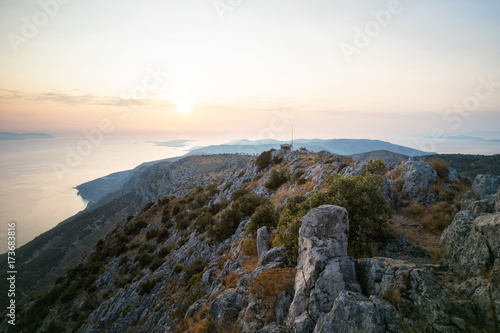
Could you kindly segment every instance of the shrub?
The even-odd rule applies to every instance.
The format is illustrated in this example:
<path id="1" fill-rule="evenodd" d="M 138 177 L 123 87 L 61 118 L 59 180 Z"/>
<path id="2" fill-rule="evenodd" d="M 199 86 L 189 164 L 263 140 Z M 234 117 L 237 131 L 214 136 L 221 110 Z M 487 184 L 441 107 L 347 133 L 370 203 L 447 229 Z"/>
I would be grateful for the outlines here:
<path id="1" fill-rule="evenodd" d="M 244 195 L 234 202 L 231 208 L 225 210 L 221 215 L 220 221 L 214 225 L 212 229 L 209 232 L 209 236 L 217 242 L 221 242 L 233 235 L 240 223 L 244 218 L 252 215 L 257 207 L 264 203 L 266 199 L 253 195 Z"/>
<path id="2" fill-rule="evenodd" d="M 266 203 L 257 207 L 254 213 L 251 218 L 251 220 L 247 227 L 247 231 L 252 233 L 255 235 L 258 229 L 264 226 L 267 226 L 269 230 L 273 229 L 277 226 L 279 215 L 275 210 L 274 205 L 268 200 Z"/>
<path id="3" fill-rule="evenodd" d="M 231 188 L 232 185 L 233 187 L 233 182 L 228 182 L 228 184 L 227 182 L 223 188 L 223 191 L 225 191 Z"/>
<path id="4" fill-rule="evenodd" d="M 149 210 L 154 204 L 153 202 L 149 202 L 142 210 L 143 212 Z"/>
<path id="5" fill-rule="evenodd" d="M 243 170 L 239 172 L 241 173 L 238 174 L 238 178 L 240 178 L 244 176 L 246 172 L 247 171 Z"/>
<path id="6" fill-rule="evenodd" d="M 206 212 L 200 215 L 199 215 L 195 222 L 195 226 L 197 231 L 201 233 L 203 233 L 208 230 L 215 224 L 215 220 L 210 212 Z"/>
<path id="7" fill-rule="evenodd" d="M 277 165 L 278 164 L 282 163 L 283 161 L 283 156 L 277 155 L 279 156 L 275 156 L 273 159 L 273 164 Z"/>
<path id="8" fill-rule="evenodd" d="M 181 264 L 176 264 L 173 268 L 173 272 L 176 274 L 178 274 L 184 270 L 184 266 Z"/>
<path id="9" fill-rule="evenodd" d="M 385 162 L 379 159 L 374 159 L 376 160 L 370 160 L 367 165 L 363 170 L 363 174 L 371 173 L 372 174 L 382 175 L 384 174 L 386 169 L 386 165 Z"/>
<path id="10" fill-rule="evenodd" d="M 233 192 L 230 199 L 231 201 L 235 201 L 244 196 L 249 194 L 249 190 L 245 187 L 241 187 Z"/>
<path id="11" fill-rule="evenodd" d="M 147 226 L 147 222 L 144 220 L 138 220 L 132 223 L 129 223 L 125 226 L 124 231 L 126 235 L 135 235 L 139 234 L 142 229 Z"/>
<path id="12" fill-rule="evenodd" d="M 147 293 L 151 293 L 149 292 L 156 286 L 157 282 L 157 280 L 155 279 L 149 279 L 144 282 L 141 282 L 139 285 L 139 289 L 138 294 L 141 296 Z"/>
<path id="13" fill-rule="evenodd" d="M 131 310 L 131 304 L 129 304 L 124 308 L 123 309 L 121 315 L 121 317 L 123 317 L 127 315 Z"/>
<path id="14" fill-rule="evenodd" d="M 182 206 L 178 203 L 176 204 L 175 204 L 172 210 L 172 215 L 174 216 L 178 215 L 181 211 L 182 210 Z"/>
<path id="15" fill-rule="evenodd" d="M 279 171 L 276 170 L 272 170 L 269 180 L 264 184 L 266 188 L 270 189 L 271 190 L 276 190 L 280 187 L 290 179 L 290 177 L 289 173 L 287 169 L 283 169 Z"/>
<path id="16" fill-rule="evenodd" d="M 350 228 L 349 233 L 348 254 L 355 257 L 369 256 L 374 247 L 379 247 L 395 235 L 387 224 L 392 212 L 382 193 L 383 180 L 380 176 L 371 174 L 364 176 L 342 177 L 329 177 L 326 181 L 327 186 L 325 190 L 313 192 L 312 196 L 304 202 L 295 206 L 292 211 L 288 205 L 283 211 L 280 218 L 279 229 L 274 245 L 283 244 L 292 263 L 296 263 L 298 251 L 298 230 L 301 224 L 301 218 L 311 209 L 326 204 L 330 204 L 344 207 L 348 211 Z"/>
<path id="17" fill-rule="evenodd" d="M 152 256 L 151 256 L 146 253 L 144 253 L 139 256 L 138 260 L 140 268 L 142 269 L 149 265 L 152 261 L 153 260 Z"/>
<path id="18" fill-rule="evenodd" d="M 157 270 L 165 261 L 164 259 L 160 258 L 155 258 L 152 263 L 150 267 L 151 272 L 153 272 Z"/>
<path id="19" fill-rule="evenodd" d="M 185 267 L 185 274 L 184 278 L 187 283 L 194 275 L 203 272 L 207 264 L 207 262 L 203 260 L 202 256 L 198 256 L 191 264 Z"/>
<path id="20" fill-rule="evenodd" d="M 272 163 L 272 152 L 270 151 L 264 151 L 266 152 L 262 152 L 256 160 L 256 164 L 257 166 L 259 171 L 262 171 Z"/>
<path id="21" fill-rule="evenodd" d="M 163 258 L 170 254 L 171 251 L 170 247 L 162 247 L 158 253 L 158 255 L 156 255 L 160 258 Z"/>
<path id="22" fill-rule="evenodd" d="M 157 237 L 158 231 L 158 230 L 159 229 L 155 228 L 150 230 L 146 233 L 146 239 L 149 240 Z"/>
<path id="23" fill-rule="evenodd" d="M 167 239 L 169 237 L 170 233 L 168 229 L 167 228 L 163 228 L 158 232 L 157 236 L 157 240 L 160 244 L 161 243 Z"/>

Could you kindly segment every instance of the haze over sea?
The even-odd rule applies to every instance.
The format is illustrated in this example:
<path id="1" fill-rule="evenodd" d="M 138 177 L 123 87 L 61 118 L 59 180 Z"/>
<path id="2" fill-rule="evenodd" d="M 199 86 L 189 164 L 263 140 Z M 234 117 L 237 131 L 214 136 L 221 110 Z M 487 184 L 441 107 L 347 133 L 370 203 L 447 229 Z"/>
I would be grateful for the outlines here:
<path id="1" fill-rule="evenodd" d="M 4 226 L 8 221 L 17 221 L 18 246 L 23 245 L 45 231 L 49 230 L 60 222 L 82 210 L 86 207 L 86 202 L 79 197 L 74 187 L 80 184 L 109 174 L 118 171 L 131 169 L 144 162 L 182 155 L 188 147 L 176 148 L 155 145 L 147 142 L 141 138 L 121 137 L 117 138 L 105 138 L 101 145 L 95 146 L 90 154 L 82 159 L 81 164 L 62 175 L 60 180 L 52 166 L 55 162 L 66 165 L 67 147 L 75 148 L 83 138 L 60 138 L 36 140 L 0 141 L 0 181 L 2 185 L 0 189 L 0 220 Z"/>
<path id="2" fill-rule="evenodd" d="M 78 195 L 74 187 L 85 182 L 119 171 L 131 169 L 144 162 L 182 155 L 192 146 L 198 145 L 202 142 L 187 142 L 185 147 L 158 146 L 148 141 L 162 141 L 161 138 L 141 137 L 108 137 L 99 145 L 94 147 L 91 153 L 83 158 L 81 164 L 64 174 L 61 181 L 52 166 L 55 162 L 65 164 L 69 146 L 74 149 L 83 138 L 60 138 L 36 140 L 0 141 L 0 208 L 0 222 L 17 221 L 19 247 L 71 216 L 86 208 L 86 202 Z M 463 140 L 449 140 L 439 145 L 439 152 L 455 152 L 492 154 L 500 151 L 498 142 L 481 142 L 479 146 L 477 141 Z M 409 140 L 406 144 L 411 145 Z"/>

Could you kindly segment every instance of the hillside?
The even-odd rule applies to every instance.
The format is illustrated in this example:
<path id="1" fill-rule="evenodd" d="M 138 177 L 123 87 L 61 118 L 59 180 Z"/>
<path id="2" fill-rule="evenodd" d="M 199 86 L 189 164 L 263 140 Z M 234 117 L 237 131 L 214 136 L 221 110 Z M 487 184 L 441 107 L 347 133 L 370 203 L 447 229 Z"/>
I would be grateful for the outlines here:
<path id="1" fill-rule="evenodd" d="M 459 154 L 440 154 L 429 158 L 433 158 L 435 157 L 445 161 L 449 164 L 464 176 L 473 179 L 479 174 L 487 174 L 500 175 L 500 154 L 492 155 L 481 155 Z M 427 161 L 428 158 L 421 158 Z"/>
<path id="2" fill-rule="evenodd" d="M 336 154 L 343 155 L 347 155 L 358 154 L 372 151 L 383 150 L 399 154 L 410 156 L 420 156 L 434 153 L 425 152 L 411 148 L 379 140 L 357 139 L 334 139 L 330 140 L 310 139 L 298 139 L 294 141 L 294 147 L 298 148 L 302 147 L 314 152 L 325 151 Z M 279 147 L 279 144 L 290 143 L 286 142 L 268 139 L 269 140 L 259 140 L 255 141 L 247 140 L 237 140 L 224 145 L 214 145 L 195 149 L 189 152 L 188 155 L 218 154 L 223 153 L 258 154 L 271 149 Z"/>
<path id="3" fill-rule="evenodd" d="M 167 195 L 150 204 L 100 240 L 84 260 L 56 280 L 51 291 L 19 309 L 17 325 L 9 330 L 15 332 L 330 332 L 338 330 L 345 332 L 498 332 L 500 297 L 499 243 L 500 177 L 482 176 L 470 184 L 442 162 L 407 161 L 390 167 L 380 162 L 353 162 L 350 158 L 325 152 L 315 153 L 302 150 L 289 153 L 266 152 L 220 180 L 176 195 Z M 433 254 L 402 236 L 400 216 L 412 221 L 420 231 L 441 239 L 438 249 Z M 394 209 L 397 218 L 390 218 Z M 0 329 L 7 328 L 4 320 Z"/>
<path id="4" fill-rule="evenodd" d="M 237 155 L 215 155 L 211 156 L 194 156 L 185 158 L 176 162 L 161 162 L 144 164 L 125 175 L 127 180 L 115 191 L 109 194 L 103 189 L 99 189 L 99 185 L 107 185 L 102 182 L 94 182 L 95 189 L 91 192 L 88 185 L 86 190 L 90 193 L 104 192 L 106 195 L 101 196 L 98 204 L 90 205 L 87 209 L 64 221 L 18 249 L 15 254 L 18 261 L 17 269 L 24 274 L 19 275 L 17 282 L 18 301 L 22 301 L 45 290 L 53 283 L 55 279 L 82 260 L 96 244 L 100 238 L 105 238 L 112 230 L 126 222 L 127 216 L 137 214 L 141 208 L 151 202 L 156 202 L 158 198 L 170 195 L 184 195 L 200 185 L 205 185 L 223 180 L 231 173 L 248 163 L 250 157 Z M 0 278 L 5 280 L 7 260 L 5 254 L 0 256 Z M 2 288 L 7 286 L 3 283 Z"/>
<path id="5" fill-rule="evenodd" d="M 349 155 L 355 161 L 367 161 L 372 160 L 379 159 L 389 164 L 395 164 L 406 161 L 408 160 L 409 156 L 395 153 L 389 151 L 383 150 L 375 150 L 377 151 L 372 151 L 364 153 Z"/>

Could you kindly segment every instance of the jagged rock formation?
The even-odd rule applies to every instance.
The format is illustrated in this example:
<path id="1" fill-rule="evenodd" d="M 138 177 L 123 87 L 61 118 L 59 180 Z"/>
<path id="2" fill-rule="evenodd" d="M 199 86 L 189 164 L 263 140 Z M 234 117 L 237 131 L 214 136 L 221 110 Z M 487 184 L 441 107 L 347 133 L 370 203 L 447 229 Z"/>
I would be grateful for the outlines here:
<path id="1" fill-rule="evenodd" d="M 394 238 L 372 258 L 355 258 L 348 256 L 350 221 L 346 208 L 326 205 L 311 209 L 302 217 L 298 239 L 299 249 L 297 266 L 292 268 L 284 246 L 271 246 L 277 230 L 265 221 L 251 229 L 254 213 L 260 207 L 271 204 L 278 210 L 320 192 L 327 174 L 346 176 L 360 175 L 369 167 L 366 162 L 353 163 L 344 157 L 324 152 L 315 154 L 305 151 L 283 154 L 275 151 L 271 157 L 277 161 L 261 168 L 255 161 L 228 175 L 220 185 L 197 190 L 185 196 L 163 198 L 138 214 L 98 243 L 91 255 L 76 268 L 61 278 L 48 295 L 20 310 L 19 317 L 32 315 L 36 327 L 21 323 L 25 332 L 197 332 L 499 332 L 500 308 L 500 238 L 499 189 L 476 187 L 476 193 L 483 193 L 483 198 L 469 198 L 442 236 L 440 245 L 444 258 L 437 264 L 429 264 L 431 254 L 404 237 Z M 402 202 L 432 202 L 430 189 L 439 177 L 436 170 L 423 162 L 409 161 L 399 165 L 386 166 L 384 196 L 395 205 Z M 285 170 L 290 174 L 275 191 L 267 186 L 275 169 Z M 456 175 L 450 171 L 443 188 L 451 189 Z M 488 214 L 480 201 L 493 194 L 494 201 L 487 201 Z"/>

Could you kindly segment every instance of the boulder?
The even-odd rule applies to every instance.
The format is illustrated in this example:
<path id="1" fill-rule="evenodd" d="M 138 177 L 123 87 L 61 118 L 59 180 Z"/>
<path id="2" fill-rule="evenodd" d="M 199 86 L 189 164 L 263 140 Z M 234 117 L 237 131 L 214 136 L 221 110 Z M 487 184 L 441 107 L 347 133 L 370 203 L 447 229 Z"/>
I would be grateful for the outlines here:
<path id="1" fill-rule="evenodd" d="M 429 263 L 431 256 L 429 252 L 410 241 L 407 237 L 402 236 L 394 239 L 385 245 L 385 247 L 378 252 L 378 256 L 410 261 L 416 263 Z"/>
<path id="2" fill-rule="evenodd" d="M 469 210 L 473 212 L 478 215 L 482 214 L 491 213 L 495 212 L 495 195 L 486 195 L 480 200 L 469 199 L 465 198 L 461 200 L 461 210 Z"/>
<path id="3" fill-rule="evenodd" d="M 347 244 L 348 238 L 347 234 L 349 227 L 347 210 L 341 207 L 329 205 L 324 205 L 312 210 L 302 218 L 302 225 L 299 231 L 299 254 L 295 284 L 295 295 L 290 310 L 290 322 L 298 332 L 311 332 L 314 328 L 315 324 L 309 313 L 309 303 L 317 280 L 331 259 L 343 257 L 347 257 Z"/>
<path id="4" fill-rule="evenodd" d="M 496 194 L 495 197 L 495 212 L 500 212 L 500 189 L 499 189 Z"/>
<path id="5" fill-rule="evenodd" d="M 484 196 L 489 195 L 496 194 L 500 186 L 500 176 L 480 174 L 476 176 L 472 185 L 472 189 L 475 195 L 481 198 L 484 198 Z"/>
<path id="6" fill-rule="evenodd" d="M 345 290 L 357 292 L 361 292 L 361 288 L 356 279 L 355 262 L 353 258 L 338 258 L 330 261 L 328 264 L 319 276 L 314 287 L 314 292 L 312 292 L 309 304 L 309 314 L 316 322 L 321 315 L 322 314 L 326 314 L 331 310 L 333 303 L 340 293 Z"/>
<path id="7" fill-rule="evenodd" d="M 452 181 L 458 181 L 460 180 L 460 176 L 458 172 L 453 168 L 450 167 L 449 169 L 448 178 Z"/>
<path id="8" fill-rule="evenodd" d="M 219 330 L 223 329 L 224 327 L 228 327 L 234 323 L 238 317 L 240 311 L 242 310 L 243 302 L 242 296 L 233 289 L 228 289 L 215 299 L 210 306 L 208 313 L 212 318 L 214 320 L 215 324 Z"/>
<path id="9" fill-rule="evenodd" d="M 464 212 L 460 212 L 455 218 L 454 222 L 445 231 L 441 239 L 441 244 L 442 250 L 447 251 L 450 255 L 448 263 L 451 270 L 463 278 L 466 279 L 481 275 L 488 271 L 500 257 L 500 214 L 490 214 L 480 216 L 474 219 L 470 227 L 470 218 L 475 215 L 469 215 L 468 219 L 456 218 Z M 456 221 L 462 221 L 463 229 L 457 228 Z"/>
<path id="10" fill-rule="evenodd" d="M 268 230 L 266 226 L 264 226 L 257 230 L 257 238 L 256 243 L 257 241 L 257 247 L 258 257 L 261 258 L 269 249 L 269 234 Z"/>
<path id="11" fill-rule="evenodd" d="M 274 264 L 272 268 L 283 267 L 289 266 L 288 265 L 288 259 L 286 255 L 285 250 L 283 246 L 279 246 L 272 249 L 266 252 L 259 263 L 259 266 L 266 266 L 272 264 Z"/>
<path id="12" fill-rule="evenodd" d="M 452 258 L 459 256 L 463 249 L 465 241 L 469 234 L 472 227 L 474 221 L 477 216 L 474 212 L 463 210 L 456 214 L 451 224 L 444 230 L 440 240 L 440 246 L 441 252 Z"/>
<path id="13" fill-rule="evenodd" d="M 429 184 L 437 179 L 437 172 L 429 165 L 423 162 L 419 161 L 410 161 L 406 162 L 403 168 L 402 175 L 404 182 L 403 188 L 400 193 L 401 198 L 407 201 L 413 198 L 423 189 L 425 190 L 429 188 Z"/>
<path id="14" fill-rule="evenodd" d="M 397 309 L 387 301 L 375 296 L 367 297 L 359 293 L 347 291 L 342 291 L 335 301 L 331 310 L 327 315 L 320 319 L 313 333 L 352 333 L 356 332 L 372 333 L 401 332 L 402 329 L 399 323 L 399 315 Z"/>

